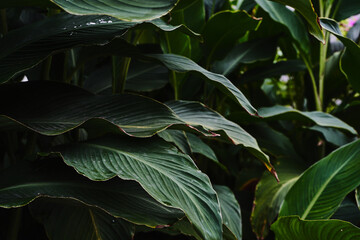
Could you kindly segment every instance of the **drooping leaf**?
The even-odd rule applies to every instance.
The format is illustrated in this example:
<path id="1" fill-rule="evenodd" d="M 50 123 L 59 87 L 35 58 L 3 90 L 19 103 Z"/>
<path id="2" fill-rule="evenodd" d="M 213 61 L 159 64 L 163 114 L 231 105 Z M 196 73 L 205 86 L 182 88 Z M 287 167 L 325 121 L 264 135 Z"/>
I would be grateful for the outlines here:
<path id="1" fill-rule="evenodd" d="M 258 239 L 264 239 L 268 235 L 271 225 L 277 217 L 281 205 L 286 195 L 291 187 L 296 181 L 301 173 L 298 167 L 287 163 L 293 160 L 290 158 L 281 158 L 280 165 L 277 166 L 277 171 L 279 175 L 280 183 L 276 182 L 270 174 L 264 172 L 264 174 L 259 182 L 256 187 L 255 198 L 253 203 L 253 207 L 251 215 L 251 223 L 253 231 L 257 235 Z"/>
<path id="2" fill-rule="evenodd" d="M 324 35 L 322 31 L 322 29 L 320 25 L 318 16 L 315 11 L 312 4 L 311 0 L 295 0 L 297 1 L 291 0 L 270 0 L 272 1 L 280 3 L 284 5 L 287 5 L 294 8 L 295 9 L 304 17 L 308 24 L 309 30 L 310 33 L 316 38 L 320 41 L 324 43 L 325 41 Z"/>
<path id="3" fill-rule="evenodd" d="M 242 106 L 249 114 L 253 115 L 257 115 L 257 111 L 250 103 L 241 91 L 235 86 L 225 77 L 222 75 L 211 72 L 208 71 L 189 59 L 178 55 L 168 54 L 152 54 L 147 56 L 157 60 L 164 64 L 168 69 L 178 72 L 196 72 L 201 74 L 209 82 Z"/>
<path id="4" fill-rule="evenodd" d="M 259 147 L 255 138 L 254 138 L 238 125 L 226 119 L 216 112 L 207 108 L 200 103 L 187 101 L 174 101 L 166 103 L 176 114 L 181 119 L 188 124 L 194 127 L 199 127 L 212 132 L 224 132 L 226 137 L 232 141 L 236 145 L 242 145 L 247 148 L 250 152 L 260 159 L 265 165 L 269 171 L 274 171 L 274 170 L 269 160 L 267 155 L 263 153 Z"/>
<path id="5" fill-rule="evenodd" d="M 66 11 L 72 14 L 79 15 L 107 15 L 115 17 L 123 20 L 130 21 L 139 21 L 150 20 L 161 17 L 169 12 L 174 7 L 178 0 L 139 0 L 135 1 L 127 0 L 107 0 L 103 1 L 99 0 L 85 0 L 81 1 L 71 0 L 51 0 Z"/>
<path id="6" fill-rule="evenodd" d="M 0 116 L 9 120 L 18 122 L 35 131 L 45 135 L 58 135 L 77 127 L 87 121 L 95 118 L 99 119 L 103 119 L 115 125 L 121 130 L 127 134 L 139 137 L 148 137 L 153 135 L 157 132 L 165 129 L 171 125 L 183 123 L 168 107 L 151 99 L 135 95 L 96 96 L 82 89 L 69 85 L 53 82 L 43 82 L 33 82 L 4 85 L 0 87 L 1 109 Z M 12 105 L 6 104 L 8 100 Z"/>
<path id="7" fill-rule="evenodd" d="M 242 225 L 241 212 L 239 204 L 231 190 L 227 187 L 225 186 L 215 185 L 214 188 L 218 195 L 220 204 L 223 222 L 224 225 L 229 229 L 233 236 L 232 239 L 241 240 L 242 238 Z"/>
<path id="8" fill-rule="evenodd" d="M 344 221 L 338 220 L 302 220 L 297 216 L 289 216 L 287 217 L 281 217 L 271 226 L 271 230 L 275 232 L 276 239 L 281 240 L 286 240 L 290 239 L 299 240 L 346 240 L 358 239 L 360 236 L 360 229 L 350 223 Z"/>
<path id="9" fill-rule="evenodd" d="M 120 239 L 129 240 L 133 239 L 135 228 L 133 224 L 121 219 L 117 219 L 105 212 L 97 208 L 87 206 L 73 200 L 57 199 L 38 199 L 30 205 L 30 209 L 33 216 L 39 220 L 45 227 L 47 234 L 50 239 L 57 240 L 65 239 L 72 240 L 107 240 Z"/>
<path id="10" fill-rule="evenodd" d="M 219 60 L 223 58 L 225 53 L 227 53 L 236 43 L 238 39 L 242 36 L 248 31 L 256 29 L 261 22 L 260 19 L 256 19 L 247 14 L 245 11 L 222 11 L 212 16 L 207 23 L 204 29 L 203 33 L 205 49 L 206 49 L 208 54 L 207 59 L 207 66 L 215 60 Z"/>
<path id="11" fill-rule="evenodd" d="M 140 25 L 137 23 L 129 22 L 125 22 L 109 16 L 76 16 L 68 14 L 60 14 L 53 16 L 10 32 L 0 40 L 0 83 L 8 81 L 11 77 L 36 65 L 48 56 L 55 52 L 78 46 L 104 44 L 115 38 L 123 35 L 128 29 Z M 172 26 L 159 19 L 156 19 L 150 22 L 144 22 L 141 26 L 150 26 L 158 28 L 164 31 L 182 31 L 187 34 L 188 32 L 193 36 L 199 36 L 183 26 Z"/>
<path id="12" fill-rule="evenodd" d="M 106 180 L 117 176 L 124 179 L 137 181 L 150 195 L 163 204 L 183 210 L 189 219 L 203 238 L 208 239 L 222 239 L 222 233 L 220 209 L 216 195 L 207 176 L 198 170 L 191 158 L 181 153 L 174 147 L 162 140 L 154 138 L 150 139 L 137 139 L 126 137 L 128 138 L 106 138 L 69 145 L 57 148 L 66 163 L 74 168 L 80 173 L 93 180 Z"/>
<path id="13" fill-rule="evenodd" d="M 332 128 L 323 127 L 315 125 L 309 128 L 311 130 L 319 132 L 323 135 L 326 140 L 327 141 L 337 146 L 341 146 L 351 142 L 355 140 L 355 138 L 354 137 L 350 137 L 346 135 L 340 131 L 336 129 Z"/>
<path id="14" fill-rule="evenodd" d="M 348 18 L 352 16 L 356 15 L 360 13 L 360 2 L 356 0 L 342 0 L 333 5 L 339 4 L 339 6 L 337 7 L 333 7 L 333 11 L 337 10 L 335 14 L 334 12 L 332 13 L 336 15 L 331 17 L 335 19 L 335 20 L 340 21 Z"/>
<path id="15" fill-rule="evenodd" d="M 217 163 L 219 163 L 219 162 L 213 150 L 199 138 L 193 134 L 189 133 L 186 133 L 190 147 L 191 151 L 194 153 L 196 153 L 201 154 Z"/>
<path id="16" fill-rule="evenodd" d="M 356 91 L 360 92 L 360 83 L 359 81 L 360 77 L 360 73 L 357 69 L 360 64 L 360 46 L 350 39 L 343 36 L 338 25 L 338 23 L 331 19 L 325 18 L 321 18 L 320 22 L 323 28 L 333 34 L 344 44 L 346 48 L 343 53 L 341 58 L 340 63 L 341 70 Z"/>
<path id="17" fill-rule="evenodd" d="M 115 179 L 105 182 L 96 182 L 90 181 L 76 173 L 70 168 L 65 166 L 59 161 L 53 162 L 60 159 L 47 159 L 40 162 L 29 165 L 25 164 L 8 169 L 2 171 L 0 175 L 0 206 L 4 208 L 11 208 L 23 206 L 38 198 L 69 198 L 77 200 L 87 205 L 99 208 L 104 210 L 117 218 L 123 218 L 135 223 L 155 227 L 158 225 L 168 225 L 173 223 L 184 215 L 181 211 L 167 207 L 159 203 L 152 198 L 142 189 L 140 185 L 132 181 L 122 181 Z"/>
<path id="18" fill-rule="evenodd" d="M 163 139 L 168 142 L 174 143 L 182 152 L 190 156 L 192 151 L 191 151 L 189 143 L 186 135 L 184 131 L 168 129 L 168 130 L 163 131 L 158 133 L 158 137 L 159 136 Z"/>
<path id="19" fill-rule="evenodd" d="M 266 107 L 259 109 L 259 115 L 266 119 L 273 120 L 297 120 L 310 123 L 313 123 L 322 127 L 328 127 L 340 129 L 345 130 L 350 133 L 356 135 L 357 133 L 355 129 L 347 124 L 341 120 L 330 114 L 322 112 L 315 111 L 311 112 L 302 112 L 287 106 L 276 105 L 272 107 Z"/>
<path id="20" fill-rule="evenodd" d="M 259 39 L 261 40 L 249 41 L 240 44 L 236 46 L 227 54 L 225 58 L 221 60 L 214 63 L 213 67 L 213 71 L 221 74 L 226 76 L 233 72 L 241 63 L 247 64 L 252 63 L 259 61 L 271 59 L 275 55 L 276 47 L 276 42 L 271 39 Z"/>
<path id="21" fill-rule="evenodd" d="M 327 219 L 335 212 L 346 195 L 360 185 L 360 179 L 358 176 L 360 169 L 359 159 L 360 161 L 360 142 L 359 140 L 342 147 L 336 150 L 307 169 L 301 176 L 289 191 L 282 206 L 279 214 L 280 216 L 297 215 L 304 219 Z"/>
<path id="22" fill-rule="evenodd" d="M 289 31 L 292 37 L 297 43 L 305 53 L 309 51 L 309 45 L 310 47 L 308 36 L 304 25 L 300 18 L 293 12 L 281 4 L 267 0 L 256 0 L 257 4 L 259 4 L 262 9 L 267 12 L 274 21 L 278 22 L 286 27 Z"/>

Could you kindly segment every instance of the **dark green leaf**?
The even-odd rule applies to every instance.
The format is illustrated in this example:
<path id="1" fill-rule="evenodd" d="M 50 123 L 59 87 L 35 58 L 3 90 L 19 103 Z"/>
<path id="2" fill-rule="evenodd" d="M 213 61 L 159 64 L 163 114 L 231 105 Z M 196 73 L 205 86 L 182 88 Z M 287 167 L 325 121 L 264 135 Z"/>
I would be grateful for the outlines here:
<path id="1" fill-rule="evenodd" d="M 93 182 L 75 173 L 72 169 L 61 164 L 53 164 L 55 159 L 47 159 L 40 163 L 30 165 L 24 164 L 12 168 L 2 172 L 0 176 L 0 206 L 7 208 L 21 207 L 31 202 L 37 198 L 49 197 L 54 198 L 69 198 L 77 200 L 89 206 L 97 207 L 104 210 L 113 216 L 119 218 L 123 218 L 138 224 L 145 224 L 149 226 L 168 225 L 173 223 L 184 215 L 181 211 L 164 206 L 153 199 L 143 190 L 139 184 L 131 181 L 122 181 L 115 179 L 106 182 Z"/>
<path id="2" fill-rule="evenodd" d="M 359 158 L 360 160 L 360 142 L 359 140 L 342 147 L 338 149 L 316 163 L 306 170 L 289 191 L 287 195 L 280 211 L 280 216 L 297 215 L 304 219 L 327 219 L 335 212 L 346 195 L 360 185 L 360 179 L 358 176 L 360 169 Z"/>
<path id="3" fill-rule="evenodd" d="M 323 28 L 333 34 L 344 44 L 346 48 L 343 53 L 341 58 L 340 63 L 341 70 L 347 78 L 350 83 L 356 91 L 360 92 L 360 83 L 359 81 L 360 77 L 360 73 L 358 70 L 358 66 L 360 66 L 360 46 L 354 42 L 350 39 L 343 36 L 339 28 L 338 23 L 331 19 L 323 18 L 320 21 Z"/>
<path id="4" fill-rule="evenodd" d="M 360 223 L 360 212 L 357 205 L 353 200 L 353 199 L 348 196 L 344 200 L 341 204 L 340 206 L 331 218 L 333 219 L 337 219 L 346 221 L 351 223 L 355 225 L 359 225 Z"/>
<path id="5" fill-rule="evenodd" d="M 213 150 L 199 138 L 193 134 L 189 133 L 186 133 L 190 147 L 192 152 L 195 153 L 201 154 L 217 163 L 219 163 L 219 162 Z"/>
<path id="6" fill-rule="evenodd" d="M 236 43 L 238 39 L 242 36 L 248 31 L 256 29 L 261 22 L 260 19 L 256 19 L 247 14 L 245 11 L 222 11 L 212 16 L 207 23 L 203 32 L 204 41 L 205 47 L 208 53 L 207 60 L 208 67 L 214 60 L 218 60 L 222 59 L 225 55 Z"/>
<path id="7" fill-rule="evenodd" d="M 153 19 L 158 18 L 168 13 L 174 7 L 178 0 L 139 0 L 135 1 L 127 0 L 107 0 L 103 1 L 99 0 L 84 0 L 80 1 L 74 0 L 51 0 L 56 4 L 62 8 L 66 11 L 72 14 L 79 15 L 107 15 L 115 17 L 123 20 L 130 21 L 138 21 L 149 20 Z"/>
<path id="8" fill-rule="evenodd" d="M 272 107 L 266 107 L 259 109 L 259 115 L 266 119 L 273 120 L 299 120 L 305 122 L 312 123 L 324 127 L 336 128 L 347 131 L 352 134 L 356 135 L 357 133 L 355 129 L 339 119 L 330 114 L 322 112 L 317 111 L 309 112 L 302 112 L 287 106 L 276 105 Z"/>
<path id="9" fill-rule="evenodd" d="M 215 185 L 214 188 L 218 195 L 221 208 L 223 223 L 231 232 L 233 236 L 232 239 L 241 240 L 242 238 L 242 227 L 241 212 L 240 207 L 233 193 L 229 188 L 225 186 Z"/>
<path id="10" fill-rule="evenodd" d="M 241 63 L 246 64 L 253 63 L 257 61 L 261 61 L 270 59 L 275 56 L 276 48 L 276 42 L 271 39 L 259 39 L 261 40 L 249 41 L 240 44 L 235 47 L 227 54 L 225 58 L 221 60 L 214 63 L 213 67 L 213 71 L 221 74 L 226 76 L 233 72 Z"/>
<path id="11" fill-rule="evenodd" d="M 272 1 L 280 3 L 284 5 L 287 5 L 294 8 L 295 9 L 303 16 L 308 23 L 309 31 L 312 35 L 320 41 L 324 43 L 325 41 L 324 35 L 322 31 L 322 29 L 320 25 L 318 16 L 315 11 L 312 4 L 311 0 L 295 0 L 297 1 L 291 0 L 272 0 Z"/>
<path id="12" fill-rule="evenodd" d="M 26 0 L 2 0 L 0 3 L 0 9 L 3 8 L 22 7 L 53 7 L 51 8 L 57 7 L 56 5 L 49 0 L 30 0 L 32 1 Z"/>
<path id="13" fill-rule="evenodd" d="M 156 59 L 164 64 L 168 69 L 178 72 L 197 72 L 204 76 L 206 80 L 212 84 L 242 106 L 249 114 L 253 115 L 257 115 L 257 111 L 250 103 L 241 91 L 230 82 L 227 78 L 222 75 L 211 72 L 208 71 L 189 59 L 178 55 L 168 54 L 154 54 L 150 55 L 145 55 L 151 58 Z"/>
<path id="14" fill-rule="evenodd" d="M 351 240 L 360 238 L 360 229 L 356 227 L 350 223 L 344 221 L 338 220 L 302 220 L 297 216 L 290 216 L 288 217 L 281 217 L 273 224 L 271 228 L 275 233 L 276 239 L 281 240 L 287 240 L 291 239 L 296 240 Z"/>
<path id="15" fill-rule="evenodd" d="M 336 13 L 332 13 L 336 15 L 331 17 L 337 20 L 340 21 L 350 17 L 356 15 L 360 13 L 360 2 L 357 0 L 340 0 L 336 2 L 333 7 L 334 11 L 336 10 Z M 337 7 L 334 6 L 338 4 L 340 5 Z"/>
<path id="16" fill-rule="evenodd" d="M 191 151 L 189 143 L 186 135 L 184 131 L 167 129 L 169 130 L 166 130 L 158 133 L 158 137 L 159 136 L 163 139 L 168 142 L 174 143 L 182 152 L 190 156 L 192 151 Z"/>
<path id="17" fill-rule="evenodd" d="M 224 132 L 226 137 L 231 140 L 233 144 L 238 145 L 242 145 L 247 148 L 250 152 L 260 159 L 265 165 L 269 171 L 275 171 L 270 163 L 268 156 L 262 152 L 257 143 L 256 139 L 254 138 L 238 125 L 226 119 L 216 112 L 204 106 L 200 103 L 187 101 L 174 101 L 166 103 L 176 114 L 180 118 L 185 122 L 190 125 L 197 128 L 201 127 L 208 131 L 213 132 Z"/>
<path id="18" fill-rule="evenodd" d="M 107 138 L 84 142 L 61 147 L 57 149 L 67 164 L 73 167 L 80 173 L 93 180 L 106 180 L 117 176 L 123 179 L 138 181 L 146 191 L 157 200 L 163 204 L 177 208 L 182 209 L 203 238 L 216 240 L 221 239 L 222 233 L 220 209 L 216 195 L 207 176 L 198 170 L 191 158 L 181 153 L 174 147 L 159 139 L 137 139 L 126 137 L 128 138 Z"/>
<path id="19" fill-rule="evenodd" d="M 318 126 L 317 126 L 316 125 L 309 128 L 310 129 L 319 132 L 325 137 L 326 141 L 327 141 L 337 146 L 341 146 L 351 142 L 355 140 L 355 138 L 346 136 L 345 134 L 338 130 L 337 129 Z"/>
<path id="20" fill-rule="evenodd" d="M 262 9 L 266 11 L 274 21 L 278 22 L 286 27 L 289 31 L 292 37 L 297 43 L 305 53 L 309 51 L 310 46 L 308 36 L 304 25 L 300 18 L 293 12 L 284 6 L 284 5 L 266 0 L 255 0 L 260 5 Z"/>
<path id="21" fill-rule="evenodd" d="M 67 239 L 70 240 L 102 240 L 125 239 L 129 240 L 133 239 L 135 229 L 134 225 L 121 219 L 117 219 L 105 212 L 97 208 L 87 206 L 76 201 L 63 199 L 59 200 L 39 199 L 30 205 L 30 209 L 32 213 L 45 227 L 47 235 L 50 239 L 57 240 Z"/>
<path id="22" fill-rule="evenodd" d="M 296 181 L 301 173 L 302 172 L 298 168 L 288 164 L 287 162 L 291 161 L 291 158 L 282 158 L 280 163 L 277 167 L 277 171 L 279 175 L 280 182 L 276 182 L 273 178 L 269 173 L 264 173 L 256 188 L 255 197 L 253 204 L 253 207 L 251 215 L 251 221 L 252 229 L 259 239 L 264 239 L 268 235 L 271 225 L 276 218 L 285 197 L 291 187 Z"/>

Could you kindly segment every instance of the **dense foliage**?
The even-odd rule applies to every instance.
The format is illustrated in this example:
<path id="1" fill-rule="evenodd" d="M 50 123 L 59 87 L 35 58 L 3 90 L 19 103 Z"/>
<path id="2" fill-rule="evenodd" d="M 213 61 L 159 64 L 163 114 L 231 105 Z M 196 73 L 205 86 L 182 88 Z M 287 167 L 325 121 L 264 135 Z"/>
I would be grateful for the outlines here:
<path id="1" fill-rule="evenodd" d="M 360 98 L 360 1 L 352 0 L 164 0 L 1 0 L 0 73 L 0 239 L 107 239 L 204 239 L 208 240 L 235 239 L 360 239 L 360 143 L 358 139 Z"/>

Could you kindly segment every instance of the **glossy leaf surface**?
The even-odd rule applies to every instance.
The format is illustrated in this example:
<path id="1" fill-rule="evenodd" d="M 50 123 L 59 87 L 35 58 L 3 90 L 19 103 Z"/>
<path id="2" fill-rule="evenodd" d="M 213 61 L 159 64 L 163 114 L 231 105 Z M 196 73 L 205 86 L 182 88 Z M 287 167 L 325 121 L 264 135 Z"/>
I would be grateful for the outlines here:
<path id="1" fill-rule="evenodd" d="M 277 222 L 274 223 L 271 228 L 275 233 L 276 239 L 281 240 L 286 240 L 290 239 L 299 240 L 348 240 L 356 239 L 360 238 L 360 229 L 350 223 L 344 221 L 338 220 L 302 220 L 297 216 L 291 216 L 287 217 L 280 217 Z"/>
<path id="2" fill-rule="evenodd" d="M 107 0 L 103 1 L 99 0 L 85 0 L 81 1 L 73 0 L 51 0 L 56 4 L 62 8 L 66 11 L 72 14 L 79 15 L 107 15 L 115 17 L 123 20 L 132 21 L 138 21 L 149 20 L 157 18 L 162 16 L 166 14 L 174 7 L 178 0 L 139 0 L 135 1 L 127 0 Z"/>
<path id="3" fill-rule="evenodd" d="M 222 234 L 220 208 L 216 194 L 212 187 L 208 177 L 198 170 L 191 158 L 181 153 L 174 147 L 162 140 L 158 139 L 135 139 L 127 137 L 128 138 L 107 138 L 84 142 L 57 148 L 63 158 L 65 163 L 73 167 L 81 174 L 93 180 L 106 180 L 117 176 L 123 179 L 137 181 L 150 195 L 163 204 L 183 210 L 189 219 L 202 236 L 206 239 L 221 239 Z"/>
<path id="4" fill-rule="evenodd" d="M 360 185 L 360 180 L 358 176 L 360 169 L 360 142 L 359 140 L 342 147 L 336 150 L 307 169 L 301 176 L 289 191 L 281 208 L 279 216 L 297 215 L 304 219 L 327 219 L 335 212 L 346 195 Z"/>
<path id="5" fill-rule="evenodd" d="M 20 168 L 16 169 L 16 167 L 2 171 L 1 177 L 0 200 L 0 206 L 7 208 L 21 207 L 29 203 L 38 198 L 50 197 L 53 198 L 69 198 L 77 200 L 89 206 L 94 206 L 104 210 L 113 216 L 123 218 L 135 223 L 141 224 L 145 224 L 149 226 L 166 225 L 173 223 L 184 215 L 181 211 L 163 206 L 152 198 L 143 190 L 139 184 L 131 181 L 121 181 L 116 179 L 105 182 L 93 182 L 75 173 L 72 169 L 61 164 L 52 164 L 55 159 L 47 159 L 48 162 L 38 163 L 30 165 L 24 165 Z M 19 178 L 17 174 L 21 174 Z"/>

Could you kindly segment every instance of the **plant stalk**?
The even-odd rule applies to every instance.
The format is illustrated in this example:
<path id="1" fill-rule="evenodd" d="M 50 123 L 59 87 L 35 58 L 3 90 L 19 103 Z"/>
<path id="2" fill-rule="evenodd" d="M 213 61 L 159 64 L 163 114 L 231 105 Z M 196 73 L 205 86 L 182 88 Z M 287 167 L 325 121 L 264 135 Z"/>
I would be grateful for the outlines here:
<path id="1" fill-rule="evenodd" d="M 13 210 L 11 218 L 10 227 L 7 237 L 8 240 L 18 240 L 18 236 L 21 222 L 22 214 L 22 208 L 17 208 Z"/>
<path id="2" fill-rule="evenodd" d="M 131 60 L 131 58 L 127 57 L 112 56 L 112 86 L 113 94 L 124 93 L 126 84 L 126 80 Z"/>
<path id="3" fill-rule="evenodd" d="M 0 9 L 1 23 L 2 29 L 1 27 L 2 33 L 3 35 L 7 34 L 8 30 L 7 20 L 6 13 L 6 9 Z"/>
<path id="4" fill-rule="evenodd" d="M 177 77 L 176 73 L 173 71 L 171 71 L 170 80 L 173 86 L 174 90 L 174 96 L 175 100 L 179 100 L 179 91 Z M 168 35 L 168 33 L 163 33 L 165 34 L 165 38 L 167 47 L 168 53 L 172 53 L 170 41 Z"/>

